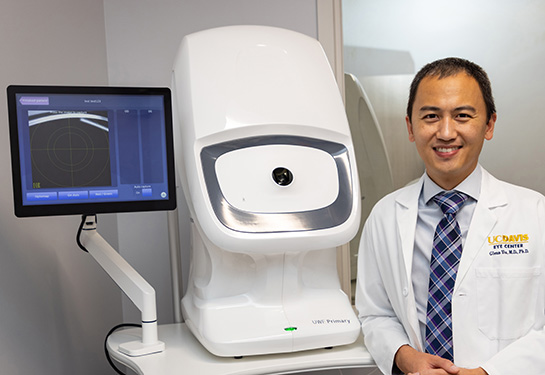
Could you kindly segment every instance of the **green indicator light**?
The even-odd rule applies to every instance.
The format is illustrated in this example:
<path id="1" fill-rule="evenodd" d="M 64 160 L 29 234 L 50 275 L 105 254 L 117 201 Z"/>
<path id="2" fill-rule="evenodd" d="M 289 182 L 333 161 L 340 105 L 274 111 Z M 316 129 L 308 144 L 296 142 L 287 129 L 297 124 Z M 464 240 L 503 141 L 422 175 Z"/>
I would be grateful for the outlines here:
<path id="1" fill-rule="evenodd" d="M 295 331 L 297 330 L 297 327 L 288 327 L 283 330 L 290 332 L 293 331 Z"/>

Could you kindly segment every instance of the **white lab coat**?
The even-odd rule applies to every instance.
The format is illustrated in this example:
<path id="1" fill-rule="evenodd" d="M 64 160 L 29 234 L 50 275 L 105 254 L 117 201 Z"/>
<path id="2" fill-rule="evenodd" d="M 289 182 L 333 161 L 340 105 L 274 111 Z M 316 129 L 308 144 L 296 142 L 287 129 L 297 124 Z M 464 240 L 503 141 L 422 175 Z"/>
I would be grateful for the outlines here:
<path id="1" fill-rule="evenodd" d="M 453 295 L 453 327 L 454 361 L 457 366 L 468 368 L 483 367 L 490 375 L 545 374 L 545 197 L 538 193 L 497 180 L 483 169 L 481 192 L 464 246 Z M 419 196 L 423 182 L 422 177 L 419 182 L 394 192 L 377 203 L 366 223 L 360 244 L 356 296 L 356 305 L 362 325 L 365 344 L 383 373 L 391 374 L 395 352 L 402 344 L 409 344 L 422 352 L 424 348 L 420 331 L 411 279 L 411 272 Z"/>

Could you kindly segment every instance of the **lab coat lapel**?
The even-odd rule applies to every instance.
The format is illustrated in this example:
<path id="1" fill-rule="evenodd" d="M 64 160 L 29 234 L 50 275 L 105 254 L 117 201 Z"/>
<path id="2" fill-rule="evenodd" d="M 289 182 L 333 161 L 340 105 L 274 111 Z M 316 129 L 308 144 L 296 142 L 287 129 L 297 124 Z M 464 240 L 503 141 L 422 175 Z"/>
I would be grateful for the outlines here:
<path id="1" fill-rule="evenodd" d="M 468 234 L 463 249 L 463 255 L 459 267 L 456 279 L 455 292 L 462 283 L 476 257 L 486 243 L 488 237 L 492 231 L 496 224 L 498 219 L 493 210 L 496 207 L 507 204 L 507 200 L 501 185 L 497 183 L 496 179 L 483 169 L 480 197 L 475 209 Z"/>
<path id="2" fill-rule="evenodd" d="M 418 200 L 423 182 L 423 176 L 418 182 L 410 186 L 399 195 L 396 200 L 396 212 L 397 228 L 398 228 L 406 274 L 408 279 L 411 280 L 411 275 L 415 235 L 416 225 L 418 213 Z"/>
<path id="3" fill-rule="evenodd" d="M 412 265 L 416 225 L 418 214 L 418 200 L 423 182 L 423 177 L 418 182 L 410 186 L 399 194 L 396 200 L 396 221 L 402 252 L 402 259 L 406 277 L 406 282 L 408 294 L 404 300 L 406 301 L 405 307 L 408 320 L 410 327 L 405 328 L 412 340 L 412 344 L 416 346 L 418 350 L 423 350 L 422 343 L 422 338 L 420 332 L 416 307 L 416 302 L 412 285 Z"/>

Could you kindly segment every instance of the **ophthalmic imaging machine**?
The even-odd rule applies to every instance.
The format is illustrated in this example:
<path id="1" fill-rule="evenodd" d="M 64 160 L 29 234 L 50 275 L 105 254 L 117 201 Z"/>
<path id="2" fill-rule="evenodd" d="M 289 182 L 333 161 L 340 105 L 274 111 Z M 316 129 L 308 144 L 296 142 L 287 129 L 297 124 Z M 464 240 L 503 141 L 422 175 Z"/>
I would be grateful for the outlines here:
<path id="1" fill-rule="evenodd" d="M 99 263 L 142 312 L 142 327 L 116 331 L 107 340 L 107 352 L 116 360 L 140 374 L 261 374 L 303 372 L 322 369 L 373 366 L 362 342 L 359 322 L 347 296 L 341 289 L 337 267 L 337 248 L 351 240 L 358 230 L 360 218 L 360 193 L 354 150 L 341 96 L 323 49 L 315 39 L 289 30 L 259 26 L 232 26 L 198 32 L 184 37 L 173 66 L 172 92 L 166 88 L 10 86 L 8 92 L 16 216 L 83 215 L 76 242 Z M 95 231 L 97 213 L 173 210 L 176 204 L 176 183 L 174 163 L 191 216 L 191 253 L 187 289 L 180 303 L 185 323 L 157 325 L 154 289 Z"/>

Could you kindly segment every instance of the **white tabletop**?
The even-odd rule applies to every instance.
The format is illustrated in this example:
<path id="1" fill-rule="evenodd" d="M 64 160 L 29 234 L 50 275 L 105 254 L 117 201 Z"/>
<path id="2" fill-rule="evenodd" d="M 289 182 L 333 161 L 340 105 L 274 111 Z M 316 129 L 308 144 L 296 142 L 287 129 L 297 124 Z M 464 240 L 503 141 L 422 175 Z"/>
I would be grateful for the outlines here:
<path id="1" fill-rule="evenodd" d="M 108 351 L 113 359 L 127 366 L 140 375 L 182 375 L 186 374 L 197 375 L 236 375 L 281 374 L 287 374 L 330 369 L 357 368 L 375 368 L 374 362 L 365 347 L 361 335 L 355 343 L 330 349 L 319 349 L 293 353 L 256 356 L 250 356 L 239 359 L 218 357 L 211 354 L 198 342 L 184 324 L 159 325 L 158 330 L 159 339 L 165 343 L 166 347 L 165 352 L 138 357 L 129 357 L 116 350 L 121 343 L 137 340 L 141 337 L 141 330 L 137 327 L 114 332 L 109 338 L 107 342 Z"/>

